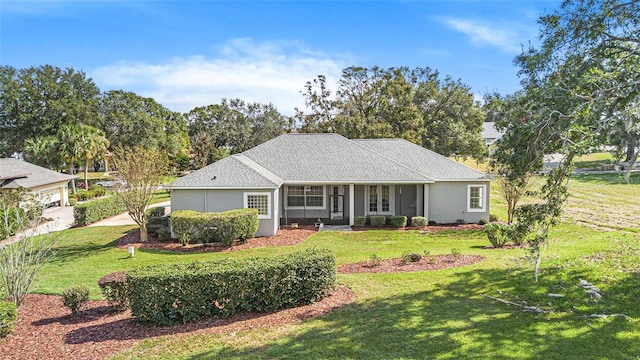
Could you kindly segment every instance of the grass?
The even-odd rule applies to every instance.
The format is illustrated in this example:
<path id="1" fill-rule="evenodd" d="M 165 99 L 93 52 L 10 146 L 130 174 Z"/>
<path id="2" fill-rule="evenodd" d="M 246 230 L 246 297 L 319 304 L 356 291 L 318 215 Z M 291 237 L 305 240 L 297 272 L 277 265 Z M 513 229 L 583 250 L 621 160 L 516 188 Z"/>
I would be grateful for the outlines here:
<path id="1" fill-rule="evenodd" d="M 327 247 L 335 253 L 338 264 L 367 261 L 373 253 L 384 259 L 400 257 L 404 251 L 421 253 L 426 249 L 432 254 L 450 254 L 453 247 L 461 249 L 463 254 L 478 254 L 487 258 L 482 262 L 464 267 L 428 272 L 381 274 L 338 274 L 337 282 L 349 286 L 357 295 L 357 301 L 325 316 L 276 329 L 243 331 L 221 335 L 169 336 L 145 340 L 140 345 L 116 355 L 115 359 L 156 359 L 369 358 L 375 359 L 408 358 L 456 359 L 460 358 L 521 359 L 636 359 L 640 353 L 640 286 L 640 238 L 634 218 L 621 216 L 625 208 L 634 208 L 640 193 L 640 177 L 634 175 L 629 185 L 613 174 L 574 177 L 570 184 L 572 195 L 567 209 L 568 219 L 551 231 L 538 284 L 533 282 L 533 274 L 525 259 L 526 252 L 521 249 L 483 249 L 489 244 L 482 231 L 448 231 L 435 234 L 378 230 L 352 233 L 320 232 L 298 246 L 253 249 L 228 253 L 180 254 L 151 250 L 137 250 L 135 258 L 129 258 L 126 249 L 115 249 L 115 241 L 135 227 L 88 227 L 61 232 L 57 256 L 40 271 L 37 292 L 56 294 L 73 285 L 90 286 L 92 298 L 100 298 L 96 280 L 106 273 L 149 264 L 275 255 L 316 246 Z M 515 303 L 539 306 L 549 313 L 543 314 L 532 313 L 489 299 L 486 295 L 498 297 Z M 594 301 L 576 283 L 585 278 L 600 288 L 604 297 Z M 492 212 L 506 216 L 501 199 L 492 188 Z M 593 314 L 617 314 L 627 314 L 631 320 L 613 317 L 604 319 L 584 317 Z M 613 222 L 608 216 L 621 219 L 622 226 L 604 226 Z M 550 298 L 549 293 L 563 293 L 563 298 Z M 581 213 L 584 220 L 575 220 Z"/>

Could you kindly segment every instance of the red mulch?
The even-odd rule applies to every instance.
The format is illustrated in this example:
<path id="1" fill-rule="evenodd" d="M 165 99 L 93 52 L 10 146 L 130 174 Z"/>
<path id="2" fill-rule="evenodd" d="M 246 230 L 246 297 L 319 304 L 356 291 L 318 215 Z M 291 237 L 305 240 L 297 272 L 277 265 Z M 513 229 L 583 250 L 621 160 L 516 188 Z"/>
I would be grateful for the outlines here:
<path id="1" fill-rule="evenodd" d="M 134 346 L 145 339 L 166 336 L 182 338 L 199 334 L 211 334 L 226 333 L 263 328 L 278 327 L 326 314 L 340 307 L 355 301 L 355 294 L 345 286 L 339 286 L 330 296 L 316 303 L 269 313 L 248 313 L 222 319 L 207 319 L 195 322 L 171 327 L 149 325 L 137 323 L 128 311 L 120 313 L 111 312 L 106 301 L 90 301 L 77 318 L 71 317 L 69 309 L 63 306 L 60 296 L 29 294 L 20 308 L 18 320 L 13 333 L 0 342 L 0 359 L 24 360 L 41 359 L 102 359 Z"/>
<path id="2" fill-rule="evenodd" d="M 280 229 L 275 236 L 253 238 L 244 242 L 236 241 L 233 246 L 229 247 L 225 246 L 220 243 L 214 243 L 208 246 L 204 246 L 201 244 L 188 244 L 184 246 L 175 241 L 161 241 L 149 233 L 148 242 L 144 243 L 139 243 L 139 230 L 133 231 L 118 240 L 117 248 L 126 248 L 130 246 L 137 248 L 151 248 L 155 249 L 179 252 L 229 252 L 261 247 L 274 246 L 292 246 L 303 242 L 311 235 L 317 232 L 317 228 L 313 226 L 306 226 L 295 229 Z"/>
<path id="3" fill-rule="evenodd" d="M 459 267 L 473 264 L 484 260 L 484 257 L 476 255 L 462 255 L 456 260 L 453 255 L 436 255 L 432 256 L 424 256 L 417 262 L 403 263 L 400 258 L 389 259 L 380 261 L 376 266 L 370 261 L 344 265 L 337 267 L 339 273 L 378 273 L 401 272 L 412 272 L 434 270 L 438 270 L 455 267 Z"/>

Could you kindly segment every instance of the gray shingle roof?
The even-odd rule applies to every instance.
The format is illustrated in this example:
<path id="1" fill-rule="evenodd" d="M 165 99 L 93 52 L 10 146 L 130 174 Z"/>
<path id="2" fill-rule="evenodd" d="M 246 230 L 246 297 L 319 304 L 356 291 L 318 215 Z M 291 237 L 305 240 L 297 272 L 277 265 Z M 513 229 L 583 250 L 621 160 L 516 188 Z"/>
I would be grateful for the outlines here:
<path id="1" fill-rule="evenodd" d="M 0 188 L 11 189 L 21 187 L 27 188 L 27 189 L 70 180 L 76 177 L 47 169 L 24 161 L 11 158 L 0 158 Z"/>
<path id="2" fill-rule="evenodd" d="M 486 178 L 484 174 L 407 141 L 398 139 L 358 140 L 351 140 L 336 134 L 285 134 L 239 154 L 228 157 L 177 180 L 170 186 L 174 188 L 218 188 L 231 187 L 240 188 L 261 187 L 278 188 L 283 182 L 290 183 L 430 183 L 436 180 L 474 180 Z"/>
<path id="3" fill-rule="evenodd" d="M 436 180 L 474 180 L 487 178 L 485 174 L 476 170 L 456 162 L 446 157 L 412 143 L 403 139 L 366 139 L 362 140 L 352 140 L 377 152 L 382 155 L 404 165 L 412 168 L 430 178 Z"/>
<path id="4" fill-rule="evenodd" d="M 241 154 L 237 154 L 228 157 L 209 165 L 175 181 L 171 185 L 172 188 L 278 188 L 281 184 L 283 180 L 273 174 L 263 167 Z"/>

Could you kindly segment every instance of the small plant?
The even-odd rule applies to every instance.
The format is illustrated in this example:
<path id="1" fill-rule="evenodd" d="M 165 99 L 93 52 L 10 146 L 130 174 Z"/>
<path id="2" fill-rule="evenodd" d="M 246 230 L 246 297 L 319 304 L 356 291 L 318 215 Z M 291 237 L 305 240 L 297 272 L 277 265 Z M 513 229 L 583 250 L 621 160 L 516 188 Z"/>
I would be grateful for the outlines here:
<path id="1" fill-rule="evenodd" d="M 498 216 L 495 214 L 491 213 L 489 216 L 489 222 L 495 222 L 499 220 Z"/>
<path id="2" fill-rule="evenodd" d="M 407 222 L 407 217 L 405 216 L 392 216 L 389 218 L 390 224 L 394 227 L 396 227 L 401 228 L 406 226 Z"/>
<path id="3" fill-rule="evenodd" d="M 370 257 L 370 266 L 373 267 L 377 267 L 379 266 L 382 259 L 376 254 L 371 254 Z"/>
<path id="4" fill-rule="evenodd" d="M 76 198 L 69 198 L 69 200 L 68 201 L 70 206 L 76 206 L 78 201 L 77 200 Z"/>
<path id="5" fill-rule="evenodd" d="M 466 223 L 464 219 L 457 219 L 456 222 L 456 224 L 461 225 Z"/>
<path id="6" fill-rule="evenodd" d="M 428 222 L 426 218 L 421 216 L 411 217 L 411 226 L 421 228 L 427 226 Z"/>
<path id="7" fill-rule="evenodd" d="M 354 226 L 361 227 L 365 226 L 366 224 L 366 217 L 364 216 L 358 216 L 354 217 Z"/>
<path id="8" fill-rule="evenodd" d="M 429 226 L 436 226 L 437 224 L 437 222 L 433 220 L 429 220 L 428 223 Z"/>
<path id="9" fill-rule="evenodd" d="M 462 255 L 460 250 L 456 248 L 452 248 L 451 251 L 453 257 L 455 261 L 459 260 L 461 256 Z"/>
<path id="10" fill-rule="evenodd" d="M 427 257 L 430 255 L 430 251 L 425 249 L 423 252 L 424 256 Z"/>
<path id="11" fill-rule="evenodd" d="M 371 226 L 376 227 L 381 227 L 385 225 L 386 221 L 386 216 L 382 215 L 375 215 L 370 217 Z"/>
<path id="12" fill-rule="evenodd" d="M 81 308 L 88 302 L 89 298 L 89 289 L 85 286 L 78 286 L 69 288 L 63 291 L 62 295 L 63 299 L 63 304 L 71 310 L 73 317 L 77 316 Z"/>
<path id="13" fill-rule="evenodd" d="M 407 264 L 411 262 L 419 262 L 422 257 L 420 254 L 415 253 L 403 252 L 401 259 L 401 261 L 403 264 Z"/>
<path id="14" fill-rule="evenodd" d="M 483 225 L 487 224 L 487 220 L 483 218 L 484 219 L 480 219 L 478 222 L 479 225 Z"/>

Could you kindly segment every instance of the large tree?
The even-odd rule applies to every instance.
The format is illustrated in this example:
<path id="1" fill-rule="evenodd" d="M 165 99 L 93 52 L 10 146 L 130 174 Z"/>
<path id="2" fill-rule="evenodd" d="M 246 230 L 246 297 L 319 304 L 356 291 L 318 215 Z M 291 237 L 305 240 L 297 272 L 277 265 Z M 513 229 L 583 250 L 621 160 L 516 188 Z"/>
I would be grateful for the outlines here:
<path id="1" fill-rule="evenodd" d="M 618 131 L 623 127 L 634 129 L 627 124 L 637 122 L 637 105 L 640 99 L 640 1 L 594 0 L 580 1 L 567 0 L 555 11 L 540 18 L 541 31 L 539 47 L 531 46 L 515 60 L 520 67 L 524 88 L 519 107 L 520 115 L 513 117 L 501 142 L 505 148 L 513 148 L 505 152 L 505 161 L 518 175 L 539 168 L 544 153 L 556 152 L 564 155 L 560 165 L 548 175 L 546 185 L 542 187 L 540 203 L 522 205 L 516 211 L 516 217 L 522 228 L 527 229 L 536 265 L 536 280 L 540 263 L 541 250 L 546 243 L 549 227 L 557 222 L 567 195 L 567 179 L 571 172 L 573 158 L 614 137 L 633 135 L 634 131 Z M 637 148 L 632 151 L 637 155 Z"/>
<path id="2" fill-rule="evenodd" d="M 94 124 L 97 118 L 99 90 L 93 82 L 82 71 L 77 71 L 72 68 L 61 69 L 50 65 L 18 69 L 9 66 L 0 66 L 0 156 L 8 156 L 15 152 L 23 152 L 26 139 L 43 137 L 55 134 L 62 125 L 77 124 Z"/>
<path id="3" fill-rule="evenodd" d="M 118 90 L 103 93 L 100 99 L 100 115 L 98 127 L 104 131 L 106 137 L 113 148 L 126 147 L 141 147 L 151 150 L 160 152 L 171 158 L 187 153 L 189 145 L 185 118 L 180 114 L 169 110 L 157 103 L 154 99 L 142 97 L 132 92 Z"/>
<path id="4" fill-rule="evenodd" d="M 325 76 L 321 75 L 306 84 L 303 94 L 309 111 L 305 112 L 298 110 L 297 119 L 301 124 L 301 132 L 334 132 L 350 138 L 403 138 L 445 155 L 483 156 L 485 151 L 481 136 L 482 124 L 484 116 L 479 107 L 474 101 L 470 89 L 459 81 L 454 81 L 448 77 L 441 81 L 438 73 L 428 68 L 378 68 L 349 67 L 343 70 L 335 95 L 329 90 L 330 86 Z"/>
<path id="5" fill-rule="evenodd" d="M 291 130 L 292 126 L 292 120 L 280 114 L 273 104 L 248 103 L 240 99 L 224 99 L 221 103 L 192 109 L 186 116 L 188 122 L 189 134 L 192 142 L 192 153 L 198 157 L 197 163 L 201 164 L 203 159 L 211 160 L 222 156 L 227 152 L 233 154 L 249 149 Z M 205 138 L 209 143 L 210 152 L 204 150 L 202 142 Z"/>
<path id="6" fill-rule="evenodd" d="M 148 238 L 146 223 L 147 219 L 146 209 L 150 204 L 153 194 L 161 183 L 163 176 L 166 175 L 167 165 L 167 157 L 158 152 L 141 147 L 135 147 L 131 148 L 119 148 L 115 150 L 115 155 L 113 160 L 118 171 L 117 176 L 119 180 L 116 195 L 125 206 L 129 214 L 139 227 L 140 231 L 140 242 L 146 242 Z"/>

